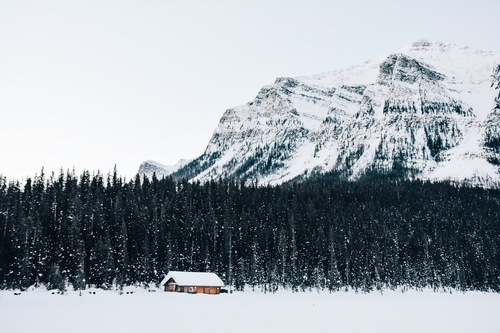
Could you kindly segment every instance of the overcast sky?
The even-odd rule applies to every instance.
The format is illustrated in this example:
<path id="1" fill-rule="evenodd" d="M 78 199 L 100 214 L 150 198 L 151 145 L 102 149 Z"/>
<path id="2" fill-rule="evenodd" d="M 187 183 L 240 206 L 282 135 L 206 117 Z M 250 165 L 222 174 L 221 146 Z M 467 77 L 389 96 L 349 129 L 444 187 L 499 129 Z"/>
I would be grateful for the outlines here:
<path id="1" fill-rule="evenodd" d="M 252 100 L 263 85 L 272 83 L 276 77 L 308 75 L 345 67 L 391 52 L 422 38 L 465 45 L 478 49 L 500 52 L 499 23 L 500 0 L 450 1 L 444 0 L 422 1 L 293 1 L 198 1 L 140 0 L 134 1 L 0 0 L 0 173 L 10 179 L 20 179 L 35 175 L 43 167 L 49 172 L 75 168 L 78 173 L 85 169 L 106 174 L 116 165 L 120 173 L 130 179 L 144 160 L 151 159 L 166 164 L 174 164 L 179 158 L 194 158 L 201 154 L 225 109 Z"/>

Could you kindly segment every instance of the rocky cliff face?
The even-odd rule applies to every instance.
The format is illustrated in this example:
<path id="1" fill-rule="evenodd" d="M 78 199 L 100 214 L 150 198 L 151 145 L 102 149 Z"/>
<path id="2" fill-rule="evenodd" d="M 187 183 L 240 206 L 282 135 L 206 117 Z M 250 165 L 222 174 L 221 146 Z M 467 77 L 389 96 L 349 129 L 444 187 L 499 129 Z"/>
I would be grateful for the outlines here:
<path id="1" fill-rule="evenodd" d="M 352 180 L 369 171 L 398 171 L 422 179 L 449 180 L 497 187 L 500 183 L 499 157 L 500 123 L 500 63 L 498 55 L 449 44 L 420 41 L 379 59 L 371 60 L 344 70 L 297 78 L 279 78 L 271 85 L 263 87 L 253 101 L 226 111 L 202 155 L 176 172 L 175 176 L 204 181 L 212 178 L 229 177 L 260 184 L 277 184 L 314 173 L 335 170 L 343 171 Z"/>
<path id="2" fill-rule="evenodd" d="M 498 167 L 500 166 L 500 63 L 496 67 L 494 76 L 493 77 L 492 87 L 496 89 L 498 93 L 495 99 L 495 107 L 488 115 L 484 125 L 484 140 L 483 144 L 485 148 L 487 159 L 490 163 Z"/>

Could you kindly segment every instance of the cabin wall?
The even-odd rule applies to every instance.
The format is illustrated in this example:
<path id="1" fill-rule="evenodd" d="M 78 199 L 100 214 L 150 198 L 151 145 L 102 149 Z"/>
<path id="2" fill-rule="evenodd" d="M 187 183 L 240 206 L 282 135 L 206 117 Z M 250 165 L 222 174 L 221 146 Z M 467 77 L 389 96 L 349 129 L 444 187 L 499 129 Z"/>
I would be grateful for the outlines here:
<path id="1" fill-rule="evenodd" d="M 165 285 L 164 287 L 164 291 L 169 292 L 174 292 L 175 290 L 175 285 Z"/>
<path id="2" fill-rule="evenodd" d="M 167 292 L 174 292 L 189 293 L 190 291 L 202 294 L 220 294 L 220 287 L 213 287 L 191 286 L 181 286 L 169 285 L 165 285 L 164 287 L 164 291 Z"/>

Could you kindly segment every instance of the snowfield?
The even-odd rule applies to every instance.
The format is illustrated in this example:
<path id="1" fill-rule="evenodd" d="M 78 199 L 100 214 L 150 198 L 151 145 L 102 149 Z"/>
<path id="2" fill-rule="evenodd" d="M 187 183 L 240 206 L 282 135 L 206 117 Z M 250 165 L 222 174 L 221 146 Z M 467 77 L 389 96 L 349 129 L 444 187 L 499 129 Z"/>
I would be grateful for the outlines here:
<path id="1" fill-rule="evenodd" d="M 385 332 L 496 332 L 500 332 L 500 293 L 460 292 L 449 293 L 428 291 L 386 291 L 382 294 L 375 292 L 367 294 L 351 292 L 300 292 L 280 291 L 275 294 L 248 291 L 217 295 L 198 295 L 167 293 L 160 290 L 152 292 L 142 289 L 128 289 L 121 295 L 115 291 L 87 290 L 80 293 L 71 291 L 64 296 L 41 290 L 29 291 L 15 296 L 14 291 L 0 291 L 0 313 L 1 331 L 6 333 L 23 332 L 51 333 L 60 332 L 215 332 L 219 333 L 230 332 Z"/>

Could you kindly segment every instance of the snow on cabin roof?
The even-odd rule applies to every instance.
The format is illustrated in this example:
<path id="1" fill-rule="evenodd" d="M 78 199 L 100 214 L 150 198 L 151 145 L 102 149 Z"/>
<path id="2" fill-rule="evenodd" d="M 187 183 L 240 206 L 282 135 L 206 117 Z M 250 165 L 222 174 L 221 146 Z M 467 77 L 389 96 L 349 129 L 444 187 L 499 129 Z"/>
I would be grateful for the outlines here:
<path id="1" fill-rule="evenodd" d="M 223 287 L 224 285 L 223 281 L 214 273 L 204 272 L 190 272 L 174 271 L 170 271 L 161 282 L 161 286 L 164 286 L 170 278 L 173 278 L 177 285 L 182 286 L 193 286 L 216 287 Z"/>

